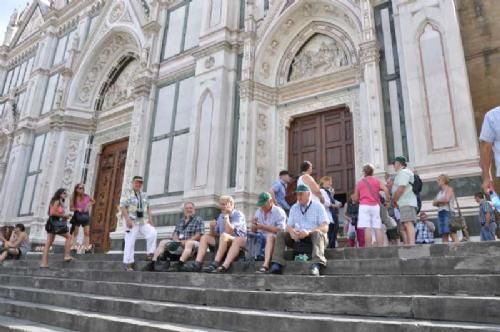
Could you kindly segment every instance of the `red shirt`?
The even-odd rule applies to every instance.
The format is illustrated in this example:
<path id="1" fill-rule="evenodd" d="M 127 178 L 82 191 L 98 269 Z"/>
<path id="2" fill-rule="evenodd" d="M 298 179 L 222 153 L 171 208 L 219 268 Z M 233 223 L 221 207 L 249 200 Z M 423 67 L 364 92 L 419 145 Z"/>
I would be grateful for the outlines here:
<path id="1" fill-rule="evenodd" d="M 375 206 L 379 204 L 380 200 L 380 193 L 381 189 L 379 180 L 373 176 L 364 177 L 364 178 L 358 182 L 357 187 L 359 194 L 359 201 L 360 205 L 366 205 Z M 371 188 L 365 183 L 368 182 L 371 186 Z"/>

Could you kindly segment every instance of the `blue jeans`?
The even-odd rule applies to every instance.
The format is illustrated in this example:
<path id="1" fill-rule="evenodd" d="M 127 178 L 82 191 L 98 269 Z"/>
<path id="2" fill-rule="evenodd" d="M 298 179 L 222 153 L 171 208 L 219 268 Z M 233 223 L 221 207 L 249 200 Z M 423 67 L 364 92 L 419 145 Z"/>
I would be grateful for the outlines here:
<path id="1" fill-rule="evenodd" d="M 442 210 L 438 212 L 438 225 L 439 233 L 442 235 L 451 233 L 450 232 L 449 225 L 450 211 L 444 210 Z"/>
<path id="2" fill-rule="evenodd" d="M 480 231 L 480 237 L 481 241 L 494 241 L 496 240 L 496 236 L 495 235 L 497 226 L 495 222 L 493 221 L 491 221 L 489 226 L 483 225 L 481 226 Z"/>

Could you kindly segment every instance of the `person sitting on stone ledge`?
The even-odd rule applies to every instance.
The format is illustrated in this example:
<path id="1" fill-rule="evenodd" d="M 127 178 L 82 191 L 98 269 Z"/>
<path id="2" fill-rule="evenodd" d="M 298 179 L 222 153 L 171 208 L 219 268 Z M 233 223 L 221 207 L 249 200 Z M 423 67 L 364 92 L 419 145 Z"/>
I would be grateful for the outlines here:
<path id="1" fill-rule="evenodd" d="M 314 276 L 319 276 L 321 268 L 326 266 L 325 249 L 328 244 L 328 240 L 327 235 L 329 223 L 329 219 L 323 206 L 320 202 L 311 199 L 311 192 L 309 186 L 302 184 L 297 186 L 296 192 L 297 194 L 297 202 L 291 207 L 287 228 L 285 232 L 279 232 L 277 236 L 275 249 L 272 259 L 271 274 L 281 274 L 283 266 L 285 265 L 285 247 L 294 248 L 294 243 L 300 241 L 312 243 L 312 264 L 310 268 L 310 274 Z"/>
<path id="2" fill-rule="evenodd" d="M 161 255 L 165 255 L 171 260 L 178 260 L 177 270 L 180 270 L 185 262 L 186 262 L 199 247 L 201 237 L 204 233 L 204 222 L 200 216 L 195 215 L 195 206 L 193 202 L 186 202 L 183 206 L 183 216 L 175 227 L 171 239 L 162 240 L 159 244 L 152 259 L 151 269 L 154 270 L 154 265 L 155 263 Z"/>
<path id="3" fill-rule="evenodd" d="M 25 226 L 22 224 L 17 224 L 15 227 L 10 240 L 5 239 L 1 233 L 0 235 L 0 239 L 4 244 L 2 249 L 0 249 L 0 266 L 6 258 L 20 259 L 22 257 L 26 255 L 30 248 L 29 238 L 27 233 L 25 231 Z"/>
<path id="4" fill-rule="evenodd" d="M 251 228 L 252 232 L 255 233 L 261 245 L 261 250 L 264 249 L 264 262 L 257 272 L 260 273 L 267 273 L 269 269 L 271 259 L 275 245 L 276 234 L 281 231 L 285 231 L 286 221 L 286 212 L 280 207 L 274 204 L 271 194 L 267 192 L 264 192 L 259 195 L 257 205 L 260 208 L 256 211 Z"/>
<path id="5" fill-rule="evenodd" d="M 245 248 L 246 244 L 246 223 L 244 214 L 234 208 L 234 201 L 232 197 L 228 196 L 220 196 L 219 203 L 221 213 L 216 221 L 212 221 L 210 225 L 210 233 L 202 236 L 201 238 L 196 260 L 190 264 L 187 264 L 180 270 L 186 272 L 201 272 L 203 261 L 209 246 L 216 250 L 216 255 L 214 261 L 208 266 L 203 268 L 203 272 L 216 272 L 223 273 L 227 271 L 232 263 L 239 255 L 241 250 Z M 223 261 L 225 255 L 225 260 Z"/>

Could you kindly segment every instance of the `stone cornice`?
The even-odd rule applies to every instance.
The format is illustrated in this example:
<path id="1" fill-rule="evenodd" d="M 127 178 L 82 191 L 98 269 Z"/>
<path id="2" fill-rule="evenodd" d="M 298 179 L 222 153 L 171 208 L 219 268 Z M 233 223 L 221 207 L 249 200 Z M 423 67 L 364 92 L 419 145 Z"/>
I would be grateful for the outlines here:
<path id="1" fill-rule="evenodd" d="M 50 114 L 49 117 L 49 126 L 51 130 L 62 130 L 64 129 L 82 131 L 87 132 L 95 130 L 95 120 L 72 116 L 66 115 L 61 111 L 57 111 Z"/>
<path id="2" fill-rule="evenodd" d="M 286 103 L 294 100 L 299 99 L 305 96 L 323 93 L 326 91 L 334 91 L 359 84 L 358 66 L 352 66 L 352 67 L 308 80 L 295 82 L 279 88 L 279 103 Z"/>
<path id="3" fill-rule="evenodd" d="M 200 47 L 195 51 L 191 54 L 197 59 L 201 58 L 220 51 L 222 50 L 227 51 L 232 51 L 237 44 L 232 44 L 227 41 L 221 41 L 214 44 L 212 44 L 205 46 Z"/>
<path id="4" fill-rule="evenodd" d="M 262 102 L 268 104 L 274 104 L 278 101 L 277 89 L 272 87 L 249 80 L 244 81 L 240 82 L 240 95 L 242 99 L 248 99 Z"/>

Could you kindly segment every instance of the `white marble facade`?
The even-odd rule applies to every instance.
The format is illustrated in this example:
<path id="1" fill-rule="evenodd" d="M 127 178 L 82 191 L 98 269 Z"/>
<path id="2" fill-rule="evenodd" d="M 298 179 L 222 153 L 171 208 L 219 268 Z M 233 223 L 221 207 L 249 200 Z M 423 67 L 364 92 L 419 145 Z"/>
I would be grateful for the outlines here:
<path id="1" fill-rule="evenodd" d="M 364 162 L 373 162 L 379 175 L 389 171 L 379 59 L 380 43 L 392 48 L 390 39 L 377 40 L 373 7 L 389 2 L 382 0 L 91 0 L 54 1 L 52 8 L 34 0 L 28 7 L 13 14 L 0 53 L 0 113 L 2 117 L 0 136 L 0 223 L 24 222 L 32 225 L 31 236 L 36 242 L 44 239 L 43 225 L 50 196 L 58 187 L 72 188 L 87 173 L 86 188 L 93 193 L 100 153 L 106 143 L 129 137 L 124 186 L 135 173 L 145 175 L 155 215 L 177 212 L 183 200 L 192 200 L 200 207 L 212 207 L 222 193 L 234 195 L 240 208 L 250 213 L 257 193 L 267 189 L 278 172 L 287 165 L 287 128 L 294 117 L 338 106 L 347 106 L 353 115 L 356 175 Z M 389 3 L 394 14 L 396 54 L 401 72 L 401 87 L 410 160 L 424 178 L 430 179 L 443 170 L 454 176 L 473 176 L 478 174 L 478 154 L 470 94 L 454 0 L 393 0 Z M 396 96 L 390 93 L 394 134 L 401 135 Z M 402 151 L 401 142 L 394 140 L 395 151 Z M 395 59 L 386 56 L 388 71 Z M 111 79 L 118 68 L 124 69 L 120 75 Z M 233 143 L 236 122 L 238 139 Z M 240 119 L 233 119 L 238 106 Z M 231 181 L 231 169 L 235 169 L 235 178 Z"/>

